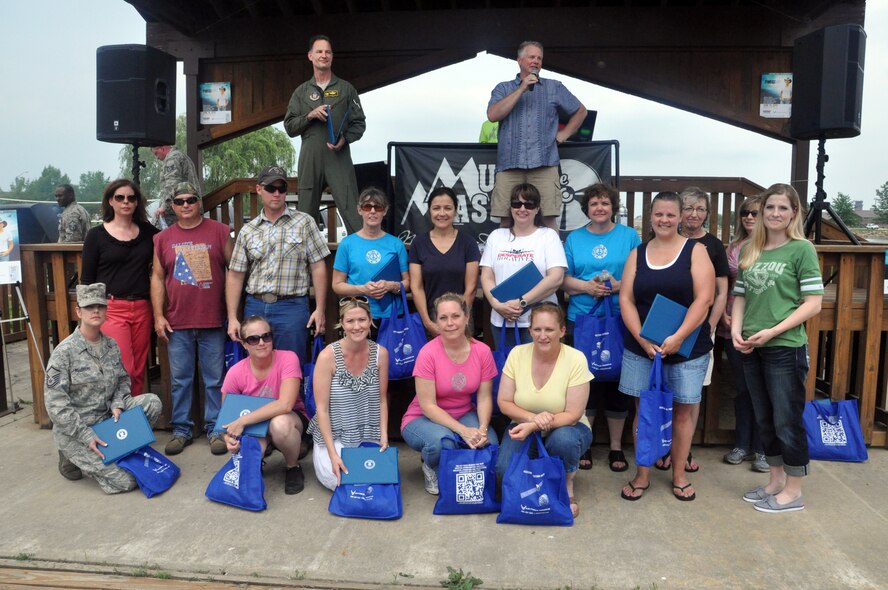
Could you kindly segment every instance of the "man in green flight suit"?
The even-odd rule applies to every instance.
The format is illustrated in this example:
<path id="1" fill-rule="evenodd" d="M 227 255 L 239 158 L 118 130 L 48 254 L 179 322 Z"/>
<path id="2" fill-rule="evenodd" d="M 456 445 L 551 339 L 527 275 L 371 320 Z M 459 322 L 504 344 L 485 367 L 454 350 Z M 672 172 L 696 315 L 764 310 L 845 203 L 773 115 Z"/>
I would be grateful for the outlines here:
<path id="1" fill-rule="evenodd" d="M 291 97 L 283 125 L 290 137 L 301 136 L 302 142 L 298 163 L 298 209 L 318 220 L 322 190 L 329 185 L 338 210 L 350 235 L 361 228 L 362 222 L 357 210 L 358 187 L 349 146 L 361 138 L 366 128 L 365 117 L 357 92 L 351 84 L 335 76 L 332 71 L 333 52 L 329 37 L 319 35 L 311 38 L 308 58 L 313 66 L 313 77 L 299 86 Z M 332 124 L 334 142 L 329 139 L 328 117 Z"/>

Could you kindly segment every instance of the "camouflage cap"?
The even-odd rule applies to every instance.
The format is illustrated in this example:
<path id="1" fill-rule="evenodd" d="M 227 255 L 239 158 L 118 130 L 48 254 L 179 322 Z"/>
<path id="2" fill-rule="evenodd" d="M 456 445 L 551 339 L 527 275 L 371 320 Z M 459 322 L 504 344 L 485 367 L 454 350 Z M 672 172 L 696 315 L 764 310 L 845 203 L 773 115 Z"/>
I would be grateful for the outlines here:
<path id="1" fill-rule="evenodd" d="M 185 194 L 201 196 L 199 192 L 195 185 L 189 182 L 185 181 L 177 184 L 174 191 L 174 196 L 177 196 Z"/>
<path id="2" fill-rule="evenodd" d="M 82 308 L 94 305 L 100 305 L 107 306 L 106 291 L 106 286 L 103 282 L 86 285 L 77 285 L 76 289 L 77 297 L 77 303 L 78 307 Z"/>
<path id="3" fill-rule="evenodd" d="M 278 180 L 282 180 L 286 182 L 287 179 L 285 170 L 279 166 L 267 166 L 262 170 L 258 176 L 258 184 L 265 185 Z"/>

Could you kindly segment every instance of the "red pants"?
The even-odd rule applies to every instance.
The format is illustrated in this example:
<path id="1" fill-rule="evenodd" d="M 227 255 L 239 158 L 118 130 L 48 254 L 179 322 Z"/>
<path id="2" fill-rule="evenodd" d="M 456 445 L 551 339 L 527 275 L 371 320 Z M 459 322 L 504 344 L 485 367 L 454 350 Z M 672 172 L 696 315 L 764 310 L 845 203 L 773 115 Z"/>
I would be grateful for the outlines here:
<path id="1" fill-rule="evenodd" d="M 107 320 L 102 326 L 102 332 L 107 336 L 113 338 L 120 348 L 122 362 L 131 380 L 131 395 L 136 396 L 144 392 L 144 379 L 147 363 L 147 359 L 153 325 L 153 317 L 150 302 L 146 300 L 131 301 L 119 299 L 108 299 Z"/>

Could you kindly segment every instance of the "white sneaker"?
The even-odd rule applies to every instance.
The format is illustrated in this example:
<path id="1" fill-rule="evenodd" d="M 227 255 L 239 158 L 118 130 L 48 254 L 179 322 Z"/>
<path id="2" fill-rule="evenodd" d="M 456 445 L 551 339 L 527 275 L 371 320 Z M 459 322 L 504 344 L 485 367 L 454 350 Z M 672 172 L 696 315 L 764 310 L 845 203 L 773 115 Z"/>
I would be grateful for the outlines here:
<path id="1" fill-rule="evenodd" d="M 432 495 L 439 495 L 438 480 L 438 476 L 435 470 L 430 467 L 426 464 L 422 462 L 422 469 L 424 477 L 424 487 L 427 492 Z"/>

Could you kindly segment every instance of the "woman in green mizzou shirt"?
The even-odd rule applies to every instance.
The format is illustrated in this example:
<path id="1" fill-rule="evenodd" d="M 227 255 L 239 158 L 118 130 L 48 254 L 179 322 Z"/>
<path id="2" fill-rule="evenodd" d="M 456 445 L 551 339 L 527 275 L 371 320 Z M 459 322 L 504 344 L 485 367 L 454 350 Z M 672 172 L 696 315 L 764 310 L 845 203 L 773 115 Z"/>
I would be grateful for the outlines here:
<path id="1" fill-rule="evenodd" d="M 806 433 L 802 420 L 808 364 L 807 338 L 803 323 L 821 311 L 823 284 L 815 248 L 804 236 L 802 228 L 803 213 L 799 197 L 794 188 L 786 184 L 774 184 L 763 194 L 760 214 L 755 223 L 751 238 L 741 251 L 738 274 L 734 290 L 731 335 L 736 349 L 744 354 L 743 365 L 770 473 L 769 483 L 744 494 L 743 499 L 753 504 L 756 510 L 769 513 L 803 510 L 802 479 L 809 472 L 809 460 Z"/>

